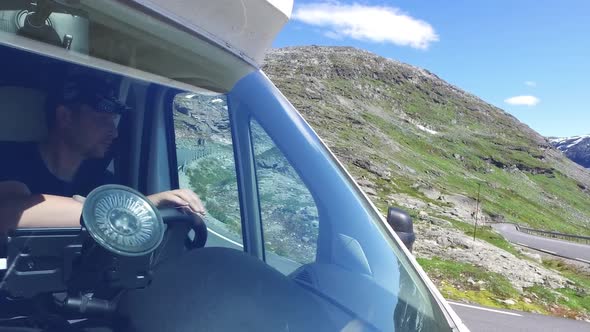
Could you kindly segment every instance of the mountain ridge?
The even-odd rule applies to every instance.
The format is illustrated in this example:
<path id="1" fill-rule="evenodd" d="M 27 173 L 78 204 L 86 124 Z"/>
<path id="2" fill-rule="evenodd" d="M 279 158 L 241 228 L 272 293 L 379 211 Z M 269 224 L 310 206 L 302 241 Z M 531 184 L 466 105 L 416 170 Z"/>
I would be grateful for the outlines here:
<path id="1" fill-rule="evenodd" d="M 283 48 L 269 51 L 262 69 L 319 135 L 384 215 L 388 206 L 402 207 L 414 217 L 417 240 L 413 253 L 446 298 L 474 301 L 484 305 L 546 313 L 582 319 L 590 318 L 590 304 L 586 301 L 590 292 L 590 277 L 579 279 L 580 271 L 565 269 L 567 279 L 548 266 L 544 258 L 509 244 L 488 225 L 494 222 L 511 222 L 536 228 L 575 234 L 590 235 L 590 172 L 568 159 L 544 137 L 503 110 L 445 81 L 429 71 L 350 47 L 331 47 L 310 46 Z M 553 294 L 575 299 L 564 307 Z M 475 222 L 478 230 L 476 237 L 473 233 Z M 574 303 L 587 303 L 581 308 Z"/>
<path id="2" fill-rule="evenodd" d="M 409 197 L 400 197 L 400 193 L 427 202 L 433 200 L 423 193 L 435 190 L 448 195 L 463 195 L 473 200 L 477 195 L 477 183 L 483 184 L 485 216 L 490 220 L 506 220 L 544 229 L 590 234 L 590 209 L 581 207 L 590 203 L 590 196 L 586 190 L 590 185 L 590 173 L 567 159 L 544 137 L 506 112 L 448 83 L 429 71 L 350 47 L 326 47 L 312 46 L 284 48 L 270 51 L 263 69 L 355 176 L 372 186 L 376 203 L 382 210 L 392 203 L 407 203 Z M 531 205 L 529 211 L 522 213 L 509 197 Z M 530 193 L 518 188 L 519 183 L 540 194 L 533 198 Z M 561 192 L 569 198 L 577 197 L 573 200 L 560 200 Z M 431 204 L 445 206 L 441 202 L 437 197 Z M 550 207 L 564 211 L 556 214 Z M 568 188 L 559 191 L 560 185 Z"/>

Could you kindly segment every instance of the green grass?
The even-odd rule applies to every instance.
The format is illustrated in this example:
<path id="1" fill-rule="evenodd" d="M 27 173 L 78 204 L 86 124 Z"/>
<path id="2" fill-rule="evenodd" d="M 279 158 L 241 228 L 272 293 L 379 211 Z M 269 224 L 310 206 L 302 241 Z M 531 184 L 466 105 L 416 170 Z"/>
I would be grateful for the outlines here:
<path id="1" fill-rule="evenodd" d="M 480 268 L 474 266 L 470 264 L 454 262 L 438 258 L 428 259 L 418 258 L 417 260 L 429 275 L 435 279 L 443 277 L 446 282 L 451 284 L 462 285 L 468 290 L 482 290 L 479 286 L 465 284 L 470 277 L 475 281 L 483 281 L 486 289 L 492 294 L 502 299 L 506 299 L 516 297 L 519 295 L 517 290 L 513 288 L 508 280 L 504 277 L 496 273 L 488 272 Z"/>
<path id="2" fill-rule="evenodd" d="M 584 274 L 575 268 L 560 261 L 552 260 L 544 261 L 544 265 L 557 271 L 572 281 L 575 285 L 554 290 L 538 285 L 524 289 L 521 294 L 514 288 L 506 278 L 498 274 L 487 271 L 469 264 L 454 262 L 437 258 L 428 259 L 418 258 L 419 263 L 439 288 L 444 297 L 448 299 L 466 301 L 492 307 L 512 309 L 574 318 L 578 316 L 590 316 L 590 276 Z M 501 301 L 510 299 L 516 303 L 511 305 Z M 475 283 L 467 282 L 471 278 Z M 484 281 L 480 284 L 476 282 Z"/>
<path id="3" fill-rule="evenodd" d="M 528 147 L 515 146 L 513 151 L 474 136 L 468 141 L 456 140 L 439 137 L 422 137 L 403 129 L 381 117 L 370 113 L 362 113 L 363 118 L 405 149 L 392 155 L 392 159 L 415 170 L 417 174 L 413 175 L 402 172 L 395 177 L 395 181 L 415 183 L 419 179 L 424 179 L 447 192 L 463 194 L 472 198 L 477 197 L 479 184 L 482 184 L 480 194 L 484 213 L 504 216 L 506 220 L 536 228 L 575 234 L 583 234 L 590 235 L 590 226 L 582 221 L 590 219 L 590 195 L 582 193 L 575 182 L 556 171 L 551 175 L 540 174 L 536 175 L 520 171 L 513 173 L 486 163 L 483 159 L 490 156 L 508 165 L 524 164 L 528 169 L 539 168 L 547 168 Z M 383 182 L 379 187 L 383 193 L 397 192 L 404 193 L 428 202 L 421 194 L 409 186 L 394 188 Z M 453 153 L 462 156 L 462 160 L 454 158 Z M 353 136 L 363 135 L 357 132 Z M 386 199 L 387 195 L 383 195 L 382 200 Z M 442 202 L 433 202 L 438 205 Z"/>
<path id="4" fill-rule="evenodd" d="M 491 158 L 508 166 L 517 165 L 524 169 L 548 169 L 547 165 L 540 161 L 542 154 L 525 136 L 515 134 L 503 137 L 487 133 L 490 128 L 460 135 L 453 134 L 436 136 L 418 135 L 411 124 L 405 123 L 397 124 L 386 118 L 369 112 L 361 113 L 364 120 L 403 147 L 408 147 L 391 157 L 401 164 L 409 166 L 418 172 L 417 176 L 400 175 L 415 181 L 412 177 L 429 178 L 428 174 L 441 174 L 430 180 L 440 188 L 446 188 L 448 192 L 461 193 L 473 198 L 477 196 L 478 184 L 482 182 L 482 199 L 484 211 L 504 216 L 510 221 L 544 229 L 579 234 L 590 234 L 590 227 L 582 222 L 580 216 L 590 217 L 590 195 L 582 194 L 575 182 L 555 171 L 553 175 L 536 175 L 518 172 L 514 174 L 485 162 L 484 158 Z M 448 123 L 449 114 L 453 113 L 448 106 L 437 106 L 434 111 L 431 105 L 425 107 L 426 100 L 413 92 L 406 103 L 413 105 L 404 109 L 412 116 L 418 114 L 429 123 Z M 547 197 L 558 197 L 559 202 L 548 203 Z M 454 159 L 454 153 L 463 156 L 462 160 Z M 494 171 L 488 173 L 488 168 Z"/>
<path id="5" fill-rule="evenodd" d="M 513 309 L 546 314 L 548 312 L 544 307 L 534 303 L 529 303 L 525 302 L 523 297 L 510 283 L 506 278 L 496 273 L 488 272 L 482 269 L 469 264 L 459 263 L 441 259 L 439 258 L 427 259 L 417 258 L 418 262 L 422 266 L 429 276 L 437 285 L 443 296 L 448 299 L 465 301 L 491 307 Z M 510 305 L 501 301 L 510 300 L 516 301 L 514 305 Z M 475 283 L 469 283 L 468 279 L 472 279 Z M 476 283 L 483 280 L 482 284 Z"/>
<path id="6" fill-rule="evenodd" d="M 448 192 L 463 194 L 472 198 L 477 197 L 478 185 L 481 184 L 481 199 L 484 212 L 503 216 L 509 221 L 544 229 L 576 234 L 590 234 L 590 227 L 581 221 L 590 218 L 590 195 L 582 194 L 575 181 L 565 177 L 558 172 L 552 175 L 535 175 L 524 172 L 512 173 L 484 162 L 485 156 L 494 156 L 495 160 L 502 159 L 506 165 L 525 164 L 527 168 L 545 167 L 524 148 L 515 147 L 522 150 L 506 151 L 494 144 L 480 140 L 473 140 L 469 142 L 456 141 L 450 142 L 445 138 L 420 137 L 410 132 L 406 132 L 401 128 L 374 114 L 362 113 L 363 118 L 403 147 L 408 148 L 391 156 L 399 163 L 410 167 L 416 171 L 416 176 L 402 173 L 395 177 L 396 182 L 416 182 L 417 178 L 425 179 Z M 421 194 L 413 190 L 402 191 L 398 188 L 389 188 L 384 184 L 381 191 L 403 192 L 422 199 Z M 454 159 L 453 154 L 460 154 L 464 160 Z M 553 201 L 547 197 L 557 197 Z M 362 135 L 357 132 L 353 136 Z"/>
<path id="7" fill-rule="evenodd" d="M 590 274 L 579 269 L 560 260 L 544 259 L 542 264 L 546 267 L 555 270 L 573 282 L 572 287 L 558 289 L 557 292 L 562 295 L 556 300 L 561 304 L 573 310 L 579 311 L 583 311 L 590 315 Z"/>
<path id="8" fill-rule="evenodd" d="M 448 299 L 467 301 L 472 303 L 476 303 L 484 306 L 507 309 L 518 310 L 543 314 L 548 314 L 550 313 L 544 306 L 533 303 L 534 302 L 528 303 L 521 298 L 516 300 L 514 305 L 509 305 L 497 300 L 497 296 L 493 293 L 487 290 L 460 290 L 448 284 L 444 283 L 442 284 L 441 291 L 444 297 Z"/>
<path id="9" fill-rule="evenodd" d="M 544 259 L 543 264 L 545 267 L 553 269 L 559 272 L 575 283 L 589 290 L 590 291 L 590 273 L 585 273 L 575 267 L 560 260 Z M 590 298 L 587 299 L 590 300 Z"/>
<path id="10" fill-rule="evenodd" d="M 476 238 L 485 241 L 514 255 L 521 258 L 525 257 L 517 251 L 514 247 L 499 234 L 493 230 L 490 226 L 485 226 L 479 225 L 476 230 Z M 474 230 L 473 225 L 458 221 L 451 218 L 437 217 L 449 221 L 453 226 L 453 227 L 463 231 L 466 235 L 473 236 Z"/>
<path id="11" fill-rule="evenodd" d="M 241 234 L 241 224 L 239 218 L 239 209 L 237 193 L 237 181 L 231 152 L 228 147 L 219 146 L 212 147 L 221 151 L 226 150 L 226 154 L 230 158 L 217 158 L 206 157 L 195 161 L 195 164 L 185 170 L 188 177 L 191 188 L 198 194 L 209 214 L 226 225 L 235 232 Z"/>

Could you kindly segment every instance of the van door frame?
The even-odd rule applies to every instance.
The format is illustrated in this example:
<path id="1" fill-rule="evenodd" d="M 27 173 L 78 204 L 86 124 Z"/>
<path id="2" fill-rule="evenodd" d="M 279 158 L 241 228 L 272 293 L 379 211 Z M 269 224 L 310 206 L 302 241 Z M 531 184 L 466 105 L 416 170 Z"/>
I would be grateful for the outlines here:
<path id="1" fill-rule="evenodd" d="M 240 210 L 244 251 L 265 262 L 264 244 L 259 197 L 251 133 L 249 124 L 251 115 L 244 109 L 240 110 L 239 104 L 233 104 L 228 97 L 227 102 L 234 153 L 238 188 L 238 193 L 240 204 Z"/>

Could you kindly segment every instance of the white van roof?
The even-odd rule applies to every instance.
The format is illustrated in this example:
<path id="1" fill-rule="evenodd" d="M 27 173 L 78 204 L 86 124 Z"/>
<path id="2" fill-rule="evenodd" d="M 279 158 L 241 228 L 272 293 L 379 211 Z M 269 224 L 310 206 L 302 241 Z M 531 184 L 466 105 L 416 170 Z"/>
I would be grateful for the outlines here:
<path id="1" fill-rule="evenodd" d="M 158 0 L 134 0 L 137 4 L 151 9 L 188 28 L 196 30 L 217 43 L 239 55 L 257 66 L 261 66 L 265 52 L 271 45 L 276 36 L 290 17 L 293 6 L 293 0 Z"/>

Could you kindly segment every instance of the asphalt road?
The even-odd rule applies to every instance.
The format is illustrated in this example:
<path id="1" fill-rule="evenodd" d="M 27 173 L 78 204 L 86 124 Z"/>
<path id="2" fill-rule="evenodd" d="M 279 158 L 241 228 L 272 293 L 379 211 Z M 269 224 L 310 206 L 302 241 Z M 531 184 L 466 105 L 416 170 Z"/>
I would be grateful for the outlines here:
<path id="1" fill-rule="evenodd" d="M 522 245 L 551 254 L 573 259 L 590 264 L 590 245 L 581 244 L 560 240 L 541 237 L 528 234 L 518 231 L 514 224 L 495 224 L 491 226 L 501 233 L 507 240 L 516 244 Z"/>
<path id="2" fill-rule="evenodd" d="M 581 321 L 516 311 L 503 309 L 496 309 L 463 304 L 449 301 L 452 307 L 459 316 L 465 325 L 473 332 L 561 332 L 565 331 L 572 332 L 586 332 L 590 331 L 590 323 Z"/>

